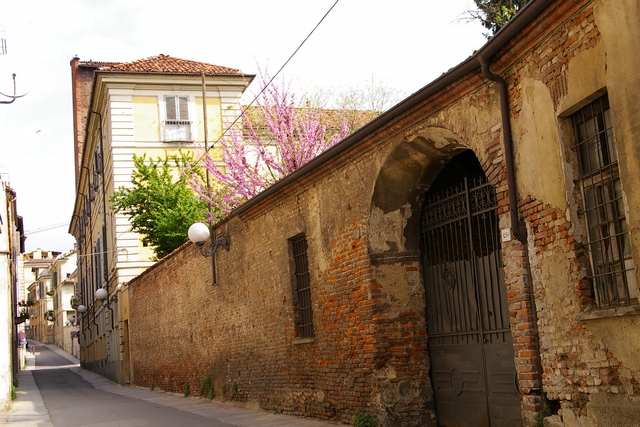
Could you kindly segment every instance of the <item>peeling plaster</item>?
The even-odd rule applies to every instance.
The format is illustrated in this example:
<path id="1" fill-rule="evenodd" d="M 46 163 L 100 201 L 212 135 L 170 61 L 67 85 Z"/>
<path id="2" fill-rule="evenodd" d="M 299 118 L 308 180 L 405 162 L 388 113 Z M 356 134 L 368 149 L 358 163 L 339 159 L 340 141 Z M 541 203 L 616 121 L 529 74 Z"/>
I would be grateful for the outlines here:
<path id="1" fill-rule="evenodd" d="M 372 209 L 369 224 L 369 241 L 371 249 L 373 253 L 381 253 L 391 251 L 403 252 L 406 251 L 406 240 L 404 236 L 404 231 L 408 220 L 413 214 L 410 204 L 408 203 L 399 209 L 388 213 L 386 213 L 381 209 L 374 205 Z"/>
<path id="2" fill-rule="evenodd" d="M 377 282 L 381 285 L 387 297 L 389 304 L 386 312 L 390 319 L 396 318 L 403 312 L 408 310 L 417 312 L 423 309 L 423 300 L 422 285 L 419 271 L 407 271 L 403 265 L 395 264 L 383 264 L 376 268 L 375 273 Z"/>

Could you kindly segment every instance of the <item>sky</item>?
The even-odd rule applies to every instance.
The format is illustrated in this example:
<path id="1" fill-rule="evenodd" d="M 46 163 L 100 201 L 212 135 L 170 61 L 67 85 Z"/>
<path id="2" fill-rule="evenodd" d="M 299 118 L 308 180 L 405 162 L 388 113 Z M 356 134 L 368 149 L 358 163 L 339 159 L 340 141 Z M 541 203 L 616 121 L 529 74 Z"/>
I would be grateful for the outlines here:
<path id="1" fill-rule="evenodd" d="M 486 42 L 481 25 L 461 18 L 474 0 L 312 0 L 246 0 L 239 2 L 212 0 L 182 0 L 178 2 L 159 0 L 6 0 L 0 10 L 0 36 L 6 38 L 7 55 L 0 55 L 0 93 L 13 94 L 12 73 L 16 74 L 17 93 L 27 95 L 10 104 L 0 104 L 0 180 L 7 182 L 16 191 L 18 214 L 24 218 L 27 252 L 39 249 L 65 252 L 73 248 L 74 238 L 67 233 L 75 199 L 70 60 L 76 56 L 85 61 L 127 62 L 161 54 L 239 69 L 246 74 L 259 74 L 259 69 L 267 69 L 272 76 L 280 69 L 318 23 L 323 21 L 281 72 L 282 79 L 291 83 L 292 91 L 301 93 L 314 88 L 337 90 L 362 87 L 372 80 L 410 95 L 464 60 Z M 256 80 L 248 90 L 249 96 L 259 90 Z"/>

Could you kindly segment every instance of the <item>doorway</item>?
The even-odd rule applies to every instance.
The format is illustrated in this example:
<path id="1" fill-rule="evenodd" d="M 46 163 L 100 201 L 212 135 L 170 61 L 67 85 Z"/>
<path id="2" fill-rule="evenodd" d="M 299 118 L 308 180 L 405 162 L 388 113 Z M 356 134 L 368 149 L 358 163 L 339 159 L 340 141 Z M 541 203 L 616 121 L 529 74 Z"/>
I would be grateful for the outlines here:
<path id="1" fill-rule="evenodd" d="M 486 182 L 485 174 L 473 152 L 467 151 L 454 157 L 437 176 L 426 195 L 421 220 L 420 233 L 426 304 L 429 352 L 431 363 L 431 377 L 439 426 L 508 426 L 523 425 L 515 366 L 499 234 L 496 193 L 492 185 Z"/>

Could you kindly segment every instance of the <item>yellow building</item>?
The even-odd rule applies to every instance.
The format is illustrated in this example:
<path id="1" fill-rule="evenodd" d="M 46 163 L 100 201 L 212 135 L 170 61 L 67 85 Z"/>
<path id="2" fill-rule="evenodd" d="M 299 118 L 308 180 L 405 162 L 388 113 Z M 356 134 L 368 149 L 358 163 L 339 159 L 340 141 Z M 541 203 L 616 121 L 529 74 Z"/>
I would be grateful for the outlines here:
<path id="1" fill-rule="evenodd" d="M 121 384 L 130 383 L 127 282 L 155 263 L 153 248 L 144 245 L 139 235 L 132 232 L 127 217 L 114 212 L 109 201 L 117 188 L 130 186 L 134 155 L 156 158 L 200 148 L 204 142 L 204 116 L 207 122 L 208 141 L 214 141 L 221 136 L 223 124 L 236 117 L 241 95 L 254 78 L 235 69 L 159 55 L 155 57 L 124 63 L 81 61 L 77 57 L 71 60 L 74 119 L 74 149 L 77 193 L 69 232 L 76 237 L 78 254 L 77 275 L 80 303 L 81 322 L 80 333 L 80 359 L 83 366 Z"/>
<path id="2" fill-rule="evenodd" d="M 21 270 L 21 286 L 26 290 L 27 300 L 31 301 L 33 305 L 28 307 L 29 321 L 29 330 L 26 337 L 51 345 L 54 341 L 54 332 L 53 332 L 55 317 L 55 313 L 53 309 L 53 298 L 54 292 L 51 281 L 51 267 L 60 253 L 55 251 L 44 251 L 39 249 L 23 255 Z"/>
<path id="3" fill-rule="evenodd" d="M 76 270 L 77 255 L 73 250 L 57 257 L 50 267 L 51 284 L 51 288 L 53 292 L 53 309 L 54 313 L 53 332 L 54 336 L 53 341 L 56 345 L 69 353 L 77 356 L 76 345 L 77 341 L 75 338 L 77 328 L 75 324 L 76 315 L 75 310 L 72 306 L 75 292 L 74 285 L 73 274 Z"/>

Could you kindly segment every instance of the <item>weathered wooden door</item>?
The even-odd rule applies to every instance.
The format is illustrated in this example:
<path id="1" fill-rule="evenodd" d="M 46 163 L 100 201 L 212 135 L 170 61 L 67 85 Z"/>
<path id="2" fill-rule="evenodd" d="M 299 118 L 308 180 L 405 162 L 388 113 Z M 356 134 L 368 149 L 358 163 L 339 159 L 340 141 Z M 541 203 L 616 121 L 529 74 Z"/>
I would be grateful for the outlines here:
<path id="1" fill-rule="evenodd" d="M 422 217 L 421 234 L 431 369 L 431 378 L 434 391 L 438 426 L 511 426 L 522 425 L 520 402 L 517 385 L 502 262 L 500 248 L 496 198 L 494 188 L 479 178 L 469 178 L 450 188 L 427 194 Z"/>

